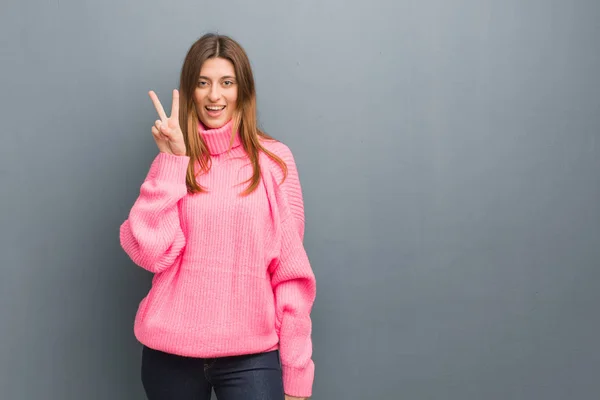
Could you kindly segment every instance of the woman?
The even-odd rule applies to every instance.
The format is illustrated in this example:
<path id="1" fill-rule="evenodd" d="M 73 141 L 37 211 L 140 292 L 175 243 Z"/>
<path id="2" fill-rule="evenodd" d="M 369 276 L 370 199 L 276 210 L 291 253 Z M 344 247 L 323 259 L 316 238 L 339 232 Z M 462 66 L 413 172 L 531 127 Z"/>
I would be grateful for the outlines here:
<path id="1" fill-rule="evenodd" d="M 257 128 L 255 87 L 249 60 L 241 46 L 229 37 L 207 34 L 192 45 L 181 68 L 180 91 L 174 90 L 171 115 L 167 116 L 155 92 L 149 93 L 160 118 L 151 129 L 159 151 L 140 190 L 140 194 L 120 230 L 120 242 L 125 251 L 136 264 L 154 273 L 151 290 L 141 302 L 135 318 L 134 330 L 136 338 L 142 343 L 142 382 L 149 400 L 209 399 L 213 388 L 219 400 L 282 399 L 303 399 L 311 396 L 314 373 L 312 354 L 310 313 L 316 293 L 315 278 L 302 243 L 304 230 L 303 198 L 293 155 L 285 145 L 271 138 Z"/>

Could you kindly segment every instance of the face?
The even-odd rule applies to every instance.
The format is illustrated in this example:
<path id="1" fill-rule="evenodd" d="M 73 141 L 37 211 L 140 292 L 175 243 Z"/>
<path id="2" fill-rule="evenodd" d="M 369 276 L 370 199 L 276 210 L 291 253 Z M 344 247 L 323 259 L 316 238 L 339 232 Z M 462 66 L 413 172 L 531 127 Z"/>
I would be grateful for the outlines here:
<path id="1" fill-rule="evenodd" d="M 193 97 L 197 113 L 200 120 L 207 128 L 220 128 L 231 120 L 236 109 L 236 105 L 238 90 L 234 67 L 229 60 L 221 58 L 212 58 L 207 60 L 203 63 Z"/>

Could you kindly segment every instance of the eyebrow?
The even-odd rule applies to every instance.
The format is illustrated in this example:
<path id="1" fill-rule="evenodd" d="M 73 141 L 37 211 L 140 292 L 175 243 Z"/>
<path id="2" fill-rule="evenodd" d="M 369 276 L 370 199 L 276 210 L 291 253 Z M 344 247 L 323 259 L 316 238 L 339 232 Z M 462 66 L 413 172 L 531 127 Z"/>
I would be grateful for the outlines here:
<path id="1" fill-rule="evenodd" d="M 219 79 L 235 79 L 235 76 L 231 76 L 227 75 L 229 76 L 224 76 Z M 202 79 L 209 80 L 211 79 L 205 76 L 200 76 L 199 79 Z"/>

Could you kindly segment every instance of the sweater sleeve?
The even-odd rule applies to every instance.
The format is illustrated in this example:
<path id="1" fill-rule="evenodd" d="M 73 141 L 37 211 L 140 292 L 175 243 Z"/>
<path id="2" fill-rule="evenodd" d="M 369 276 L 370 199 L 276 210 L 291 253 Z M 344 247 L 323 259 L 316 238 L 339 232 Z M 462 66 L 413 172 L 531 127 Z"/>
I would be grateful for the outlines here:
<path id="1" fill-rule="evenodd" d="M 120 227 L 120 242 L 122 247 L 135 264 L 153 273 L 159 273 L 173 264 L 185 246 L 186 240 L 180 224 L 178 202 L 187 194 L 186 179 L 187 168 L 190 158 L 186 156 L 177 156 L 161 152 L 155 158 L 141 187 L 139 196 L 130 211 L 128 218 Z"/>
<path id="2" fill-rule="evenodd" d="M 280 244 L 279 255 L 275 260 L 271 275 L 271 280 L 275 298 L 277 323 L 280 345 L 279 344 L 283 375 L 284 390 L 286 394 L 296 397 L 311 397 L 314 377 L 314 363 L 312 359 L 312 341 L 311 337 L 312 325 L 310 315 L 316 294 L 316 281 L 306 252 L 302 242 L 302 233 L 299 229 L 299 216 L 304 222 L 304 216 L 294 212 L 287 193 L 281 187 L 276 190 L 278 207 L 280 214 Z"/>

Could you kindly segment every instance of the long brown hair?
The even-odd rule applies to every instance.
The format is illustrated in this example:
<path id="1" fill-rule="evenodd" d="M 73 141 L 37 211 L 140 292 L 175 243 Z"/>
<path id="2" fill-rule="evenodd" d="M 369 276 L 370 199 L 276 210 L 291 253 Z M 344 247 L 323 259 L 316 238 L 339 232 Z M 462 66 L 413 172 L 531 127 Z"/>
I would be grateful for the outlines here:
<path id="1" fill-rule="evenodd" d="M 259 160 L 259 152 L 263 152 L 279 165 L 282 169 L 285 179 L 287 175 L 287 166 L 283 160 L 263 146 L 260 139 L 275 140 L 270 136 L 258 129 L 256 113 L 256 94 L 254 80 L 249 60 L 245 51 L 236 41 L 229 37 L 208 32 L 192 45 L 186 56 L 182 67 L 180 81 L 180 106 L 179 119 L 185 142 L 187 155 L 191 157 L 187 172 L 186 182 L 189 193 L 199 193 L 207 191 L 196 180 L 197 174 L 207 172 L 211 166 L 211 157 L 207 146 L 202 137 L 198 132 L 198 117 L 193 100 L 193 95 L 196 88 L 202 65 L 207 60 L 213 58 L 221 58 L 229 60 L 234 67 L 238 89 L 236 110 L 233 117 L 232 142 L 235 134 L 239 131 L 242 145 L 253 167 L 253 176 L 243 183 L 250 183 L 242 195 L 251 194 L 259 186 L 261 174 Z M 197 161 L 200 167 L 198 172 L 195 167 Z"/>

